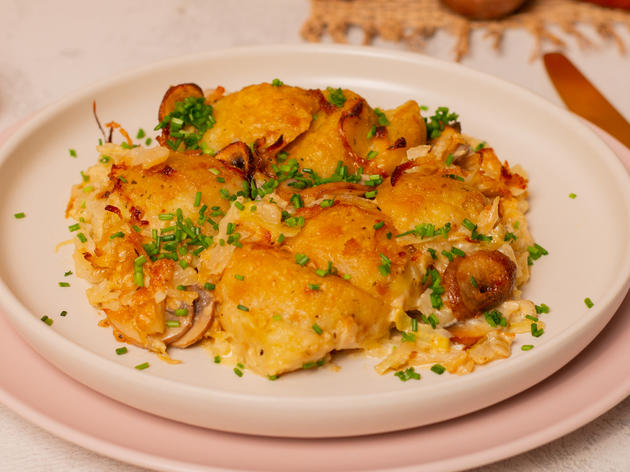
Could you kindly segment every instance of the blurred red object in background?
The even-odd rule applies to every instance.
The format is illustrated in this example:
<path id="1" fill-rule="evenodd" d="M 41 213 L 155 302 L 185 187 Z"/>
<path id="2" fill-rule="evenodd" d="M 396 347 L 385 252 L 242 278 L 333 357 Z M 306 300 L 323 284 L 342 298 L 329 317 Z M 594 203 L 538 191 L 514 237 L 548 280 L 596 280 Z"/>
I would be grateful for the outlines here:
<path id="1" fill-rule="evenodd" d="M 488 20 L 502 17 L 514 11 L 528 0 L 440 0 L 452 10 L 468 18 L 476 20 Z"/>
<path id="2" fill-rule="evenodd" d="M 630 0 L 584 0 L 586 1 L 600 5 L 613 8 L 619 8 L 630 9 Z"/>

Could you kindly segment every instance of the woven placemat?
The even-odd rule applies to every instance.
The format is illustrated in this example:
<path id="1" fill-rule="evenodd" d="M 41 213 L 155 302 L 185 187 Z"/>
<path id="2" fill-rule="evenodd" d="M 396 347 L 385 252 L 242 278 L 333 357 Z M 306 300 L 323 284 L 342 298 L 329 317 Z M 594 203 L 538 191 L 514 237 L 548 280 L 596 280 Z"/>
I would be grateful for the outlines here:
<path id="1" fill-rule="evenodd" d="M 585 24 L 593 28 L 603 40 L 615 42 L 620 53 L 625 55 L 625 45 L 615 29 L 619 23 L 630 30 L 630 12 L 617 9 L 612 9 L 574 0 L 531 0 L 515 14 L 499 20 L 489 21 L 471 21 L 454 13 L 442 5 L 439 0 L 311 0 L 311 13 L 301 32 L 305 39 L 316 42 L 327 32 L 334 41 L 344 43 L 348 42 L 347 35 L 350 27 L 359 27 L 364 33 L 364 44 L 369 44 L 376 35 L 387 41 L 404 42 L 412 49 L 422 49 L 426 41 L 433 36 L 438 29 L 445 29 L 456 36 L 454 55 L 458 61 L 470 51 L 470 33 L 474 30 L 483 30 L 494 48 L 499 50 L 504 32 L 508 29 L 518 28 L 527 30 L 535 37 L 531 61 L 540 56 L 546 43 L 551 43 L 556 50 L 568 47 L 565 40 L 549 29 L 554 25 L 576 40 L 580 49 L 598 45 L 576 28 L 580 24 Z"/>

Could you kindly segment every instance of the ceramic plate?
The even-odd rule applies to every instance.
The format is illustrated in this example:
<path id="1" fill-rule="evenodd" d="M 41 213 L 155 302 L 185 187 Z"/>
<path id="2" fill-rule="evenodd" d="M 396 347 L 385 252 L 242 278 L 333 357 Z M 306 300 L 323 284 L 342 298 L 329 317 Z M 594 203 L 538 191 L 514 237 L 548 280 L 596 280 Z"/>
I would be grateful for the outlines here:
<path id="1" fill-rule="evenodd" d="M 628 289 L 630 269 L 630 187 L 627 174 L 612 152 L 587 128 L 569 114 L 522 89 L 462 67 L 407 53 L 322 45 L 239 49 L 173 60 L 149 67 L 82 91 L 45 110 L 16 133 L 3 148 L 0 157 L 0 220 L 4 226 L 0 247 L 0 301 L 13 325 L 36 350 L 75 379 L 106 395 L 143 410 L 183 422 L 228 431 L 277 436 L 310 437 L 357 435 L 402 429 L 445 420 L 488 406 L 530 387 L 564 365 L 596 336 L 613 314 Z M 531 210 L 528 216 L 533 237 L 551 253 L 535 263 L 531 282 L 525 288 L 524 297 L 551 306 L 545 334 L 537 340 L 528 335 L 518 336 L 511 358 L 493 363 L 464 377 L 424 373 L 421 382 L 402 382 L 392 375 L 378 376 L 373 370 L 376 359 L 349 356 L 338 360 L 342 370 L 323 369 L 290 374 L 273 383 L 249 373 L 239 379 L 227 366 L 215 365 L 200 347 L 176 353 L 183 365 L 168 365 L 142 349 L 131 348 L 126 356 L 117 356 L 111 331 L 97 327 L 98 315 L 87 303 L 84 292 L 88 284 L 64 273 L 72 268 L 70 246 L 55 252 L 56 245 L 70 236 L 63 215 L 71 185 L 80 179 L 79 172 L 97 159 L 94 147 L 99 135 L 91 114 L 92 101 L 97 100 L 101 120 L 116 120 L 129 129 L 151 129 L 156 122 L 156 109 L 168 85 L 193 81 L 207 88 L 222 84 L 229 90 L 279 77 L 286 83 L 309 87 L 343 86 L 360 92 L 373 106 L 391 107 L 411 98 L 430 107 L 446 105 L 460 114 L 464 132 L 486 140 L 503 160 L 522 164 L 530 174 Z M 138 372 L 132 366 L 150 360 L 152 368 Z M 55 321 L 50 328 L 39 320 L 44 313 Z M 535 344 L 533 351 L 521 352 L 520 344 Z M 588 310 L 583 298 L 590 297 L 596 305 Z M 12 215 L 25 211 L 27 218 L 16 220 Z M 69 157 L 68 148 L 76 149 L 78 158 Z M 59 287 L 59 281 L 70 281 L 71 287 Z"/>

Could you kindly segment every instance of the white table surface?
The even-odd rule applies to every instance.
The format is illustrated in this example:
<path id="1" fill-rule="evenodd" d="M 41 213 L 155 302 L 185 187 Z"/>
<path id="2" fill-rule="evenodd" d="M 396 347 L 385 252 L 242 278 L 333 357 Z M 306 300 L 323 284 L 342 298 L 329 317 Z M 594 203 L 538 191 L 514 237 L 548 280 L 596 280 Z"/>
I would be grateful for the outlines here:
<path id="1" fill-rule="evenodd" d="M 106 2 L 92 2 L 84 0 L 1 0 L 0 5 L 0 129 L 5 128 L 69 93 L 115 74 L 170 57 L 237 46 L 303 42 L 298 32 L 309 12 L 309 0 L 110 0 Z M 478 469 L 483 472 L 544 470 L 549 471 L 630 471 L 630 398 L 619 405 L 591 423 L 556 441 L 515 457 Z M 142 469 L 101 456 L 58 438 L 24 420 L 0 403 L 0 471 L 56 471 L 130 472 Z M 526 32 L 513 31 L 507 34 L 500 55 L 494 52 L 477 32 L 472 39 L 472 54 L 463 60 L 464 65 L 492 74 L 525 87 L 560 105 L 560 101 L 546 76 L 541 61 L 527 62 L 534 42 Z M 582 31 L 602 46 L 596 50 L 580 50 L 574 40 L 568 39 L 570 57 L 626 117 L 630 118 L 630 55 L 620 56 L 613 44 L 600 41 L 592 30 L 583 27 Z M 450 60 L 453 38 L 439 32 L 424 51 L 432 56 Z M 630 50 L 630 32 L 618 26 L 617 30 Z M 399 45 L 377 41 L 376 47 L 403 48 Z M 350 41 L 359 43 L 361 36 L 360 32 L 351 32 Z"/>

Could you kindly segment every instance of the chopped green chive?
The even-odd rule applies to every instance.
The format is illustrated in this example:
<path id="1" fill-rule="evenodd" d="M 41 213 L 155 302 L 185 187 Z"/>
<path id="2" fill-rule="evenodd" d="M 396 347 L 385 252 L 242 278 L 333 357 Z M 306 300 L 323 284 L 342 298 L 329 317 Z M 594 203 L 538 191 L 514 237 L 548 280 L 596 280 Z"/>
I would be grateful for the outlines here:
<path id="1" fill-rule="evenodd" d="M 478 284 L 475 278 L 471 275 L 470 278 L 471 285 L 475 288 L 478 289 Z"/>
<path id="2" fill-rule="evenodd" d="M 83 243 L 87 242 L 87 237 L 81 232 L 77 234 L 77 238 Z"/>
<path id="3" fill-rule="evenodd" d="M 136 133 L 136 138 L 139 140 L 144 138 L 146 135 L 145 131 L 141 128 L 139 128 L 137 134 Z"/>
<path id="4" fill-rule="evenodd" d="M 89 193 L 93 191 L 94 189 L 95 188 L 91 185 L 87 185 L 81 190 L 85 193 Z"/>
<path id="5" fill-rule="evenodd" d="M 536 260 L 545 255 L 549 254 L 547 250 L 535 242 L 534 246 L 528 246 L 527 249 L 529 253 L 529 257 L 533 260 Z"/>
<path id="6" fill-rule="evenodd" d="M 271 381 L 274 381 L 278 379 L 279 377 L 279 375 L 275 374 L 277 375 L 268 375 L 268 379 Z"/>
<path id="7" fill-rule="evenodd" d="M 585 306 L 586 305 L 589 309 L 591 308 L 595 305 L 594 304 L 590 298 L 588 297 L 584 299 Z"/>
<path id="8" fill-rule="evenodd" d="M 504 241 L 517 240 L 517 236 L 513 233 L 511 232 L 507 232 L 504 237 Z"/>
<path id="9" fill-rule="evenodd" d="M 308 286 L 309 289 L 314 291 L 318 291 L 320 289 L 320 285 L 316 284 L 313 284 L 309 283 Z"/>
<path id="10" fill-rule="evenodd" d="M 178 320 L 167 320 L 165 323 L 167 327 L 174 328 L 180 327 L 181 325 L 180 321 Z"/>
<path id="11" fill-rule="evenodd" d="M 539 329 L 536 323 L 532 323 L 530 327 L 532 336 L 536 337 L 540 337 L 544 332 L 545 331 L 541 328 Z"/>
<path id="12" fill-rule="evenodd" d="M 280 86 L 284 85 L 283 81 L 277 78 L 274 78 L 272 82 L 272 86 L 276 87 L 280 87 Z"/>
<path id="13" fill-rule="evenodd" d="M 413 332 L 417 332 L 418 330 L 418 320 L 415 318 L 411 318 L 411 328 Z"/>
<path id="14" fill-rule="evenodd" d="M 436 260 L 437 258 L 437 252 L 436 250 L 432 248 L 428 248 L 427 250 L 430 254 L 433 260 Z"/>
<path id="15" fill-rule="evenodd" d="M 399 371 L 394 373 L 394 375 L 404 382 L 412 379 L 419 380 L 420 380 L 421 377 L 419 373 L 415 372 L 415 370 L 413 367 L 409 367 L 409 368 L 403 371 Z"/>
<path id="16" fill-rule="evenodd" d="M 366 158 L 367 160 L 371 160 L 378 156 L 378 152 L 374 150 L 370 150 L 367 155 Z"/>
<path id="17" fill-rule="evenodd" d="M 447 157 L 446 162 L 445 161 L 446 166 L 450 166 L 453 162 L 454 158 L 453 154 L 449 154 Z"/>
<path id="18" fill-rule="evenodd" d="M 171 213 L 164 213 L 159 215 L 158 214 L 158 219 L 162 221 L 169 221 L 173 219 L 174 217 L 175 216 Z"/>
<path id="19" fill-rule="evenodd" d="M 205 283 L 204 285 L 204 289 L 210 291 L 214 290 L 216 286 L 212 283 Z"/>
<path id="20" fill-rule="evenodd" d="M 503 326 L 503 327 L 507 326 L 507 320 L 502 313 L 495 309 L 489 312 L 484 312 L 484 317 L 487 322 L 490 326 L 494 328 L 499 326 Z"/>
<path id="21" fill-rule="evenodd" d="M 535 310 L 537 314 L 545 313 L 549 313 L 550 309 L 545 303 L 539 305 L 535 305 Z"/>
<path id="22" fill-rule="evenodd" d="M 456 256 L 463 257 L 467 256 L 466 255 L 465 252 L 456 247 L 452 247 L 450 252 Z"/>
<path id="23" fill-rule="evenodd" d="M 135 232 L 140 233 L 141 231 L 141 229 L 136 225 L 132 225 L 132 228 Z"/>
<path id="24" fill-rule="evenodd" d="M 436 364 L 431 367 L 431 371 L 439 375 L 442 375 L 446 370 L 447 369 L 443 366 L 439 364 Z"/>
<path id="25" fill-rule="evenodd" d="M 71 271 L 66 271 L 64 274 L 65 277 L 67 277 L 73 274 L 73 272 Z"/>
<path id="26" fill-rule="evenodd" d="M 414 333 L 401 332 L 401 334 L 403 342 L 412 342 L 412 343 L 416 341 L 416 337 Z"/>
<path id="27" fill-rule="evenodd" d="M 296 194 L 293 194 L 290 199 L 291 204 L 297 209 L 302 208 L 304 205 L 303 201 L 300 195 Z"/>
<path id="28" fill-rule="evenodd" d="M 288 218 L 284 221 L 287 226 L 292 227 L 303 227 L 305 223 L 305 220 L 303 216 L 298 216 L 300 217 L 290 217 Z"/>
<path id="29" fill-rule="evenodd" d="M 70 287 L 70 283 L 66 282 L 60 282 L 58 283 L 59 287 Z"/>
<path id="30" fill-rule="evenodd" d="M 200 192 L 196 192 L 196 194 L 194 204 L 195 207 L 199 207 L 201 204 L 202 193 Z"/>
<path id="31" fill-rule="evenodd" d="M 111 234 L 109 238 L 110 240 L 118 238 L 124 238 L 124 233 L 122 232 L 118 232 Z"/>
<path id="32" fill-rule="evenodd" d="M 45 315 L 40 318 L 41 320 L 42 321 L 49 326 L 50 326 L 53 324 L 53 320 L 46 315 Z"/>
<path id="33" fill-rule="evenodd" d="M 90 176 L 85 174 L 83 171 L 80 171 L 80 174 L 82 178 L 83 182 L 88 182 L 90 180 Z"/>
<path id="34" fill-rule="evenodd" d="M 244 276 L 239 274 L 235 274 L 234 277 L 236 279 L 240 281 L 244 281 Z"/>
<path id="35" fill-rule="evenodd" d="M 233 371 L 238 377 L 242 377 L 243 376 L 243 372 L 237 367 L 236 366 L 233 370 Z"/>
<path id="36" fill-rule="evenodd" d="M 322 328 L 317 324 L 316 323 L 312 325 L 312 327 L 313 331 L 319 335 L 321 335 L 323 332 Z"/>
<path id="37" fill-rule="evenodd" d="M 249 308 L 248 307 L 241 304 L 239 304 L 237 305 L 237 309 L 238 309 L 242 311 L 249 312 Z"/>
<path id="38" fill-rule="evenodd" d="M 329 208 L 333 206 L 334 204 L 334 199 L 324 199 L 320 204 L 321 207 L 324 208 Z"/>
<path id="39" fill-rule="evenodd" d="M 241 211 L 244 210 L 244 205 L 238 201 L 236 201 L 235 200 L 234 205 L 237 209 Z"/>
<path id="40" fill-rule="evenodd" d="M 441 254 L 445 256 L 449 261 L 453 261 L 454 257 L 451 253 L 445 250 L 444 250 L 440 252 L 442 253 Z"/>
<path id="41" fill-rule="evenodd" d="M 308 262 L 310 260 L 309 257 L 302 253 L 299 253 L 295 254 L 295 260 L 297 264 L 301 266 L 305 266 Z"/>
<path id="42" fill-rule="evenodd" d="M 146 139 L 145 142 L 145 146 L 149 146 L 152 142 L 152 137 L 151 139 L 150 137 Z"/>
<path id="43" fill-rule="evenodd" d="M 221 357 L 218 355 L 217 354 L 214 358 L 214 363 L 221 363 Z"/>
<path id="44" fill-rule="evenodd" d="M 79 223 L 75 223 L 75 224 L 68 226 L 69 231 L 72 232 L 76 231 L 80 229 L 80 225 Z"/>
<path id="45" fill-rule="evenodd" d="M 121 348 L 117 348 L 115 351 L 117 355 L 122 355 L 127 353 L 128 352 L 128 348 L 126 347 L 119 347 Z"/>
<path id="46" fill-rule="evenodd" d="M 483 141 L 477 145 L 474 149 L 475 152 L 477 152 L 485 148 L 487 143 L 484 141 Z"/>
<path id="47" fill-rule="evenodd" d="M 374 111 L 377 116 L 378 120 L 378 124 L 381 126 L 388 126 L 390 123 L 385 114 L 381 109 L 375 107 Z"/>
<path id="48" fill-rule="evenodd" d="M 368 132 L 367 135 L 367 139 L 369 139 L 373 138 L 376 132 L 376 125 L 372 125 L 372 126 Z"/>
<path id="49" fill-rule="evenodd" d="M 334 89 L 331 87 L 326 87 L 329 94 L 328 101 L 337 107 L 341 107 L 346 103 L 346 98 L 341 88 Z"/>
<path id="50" fill-rule="evenodd" d="M 274 314 L 272 317 L 273 320 L 276 321 L 281 321 L 283 319 L 282 316 L 283 315 L 278 314 Z"/>
<path id="51" fill-rule="evenodd" d="M 278 236 L 277 242 L 279 245 L 282 244 L 285 239 L 285 235 L 282 233 Z"/>
<path id="52" fill-rule="evenodd" d="M 302 369 L 311 369 L 316 367 L 320 367 L 325 364 L 325 359 L 321 359 L 315 362 L 309 362 L 303 363 Z"/>
<path id="53" fill-rule="evenodd" d="M 521 346 L 521 350 L 524 351 L 528 351 L 532 349 L 533 349 L 534 346 L 530 344 L 526 345 Z"/>
<path id="54" fill-rule="evenodd" d="M 467 229 L 471 231 L 476 230 L 477 226 L 471 221 L 467 218 L 463 220 L 462 225 L 463 226 Z"/>
<path id="55" fill-rule="evenodd" d="M 569 198 L 574 199 L 578 196 L 574 193 L 570 193 L 569 196 Z"/>
<path id="56" fill-rule="evenodd" d="M 69 149 L 69 155 L 74 158 L 78 157 L 77 156 L 77 153 L 75 149 Z"/>
<path id="57" fill-rule="evenodd" d="M 433 115 L 428 118 L 424 118 L 427 130 L 427 139 L 434 139 L 440 136 L 446 125 L 450 125 L 456 122 L 459 116 L 454 112 L 450 112 L 448 107 L 438 107 Z"/>
<path id="58" fill-rule="evenodd" d="M 25 213 L 23 212 L 18 212 L 20 213 L 15 213 L 14 216 L 15 219 L 22 219 L 26 217 Z"/>
<path id="59" fill-rule="evenodd" d="M 441 177 L 449 178 L 463 182 L 466 180 L 462 177 L 454 174 L 446 174 Z"/>
<path id="60" fill-rule="evenodd" d="M 385 225 L 385 222 L 383 221 L 381 221 L 373 225 L 373 227 L 376 231 L 377 230 L 381 228 Z"/>
<path id="61" fill-rule="evenodd" d="M 60 315 L 61 317 L 65 317 L 66 316 L 68 312 L 65 310 L 64 310 L 60 312 Z"/>
<path id="62" fill-rule="evenodd" d="M 391 272 L 391 260 L 385 255 L 381 253 L 380 254 L 380 259 L 381 257 L 382 264 L 378 266 L 378 268 L 380 272 L 383 276 L 388 276 Z"/>
<path id="63" fill-rule="evenodd" d="M 349 274 L 344 274 L 343 278 L 346 280 L 350 280 L 351 279 L 351 275 Z"/>
<path id="64" fill-rule="evenodd" d="M 462 226 L 471 231 L 471 237 L 473 240 L 489 242 L 492 241 L 492 237 L 477 232 L 477 225 L 472 222 L 467 218 L 462 221 Z"/>
<path id="65" fill-rule="evenodd" d="M 144 363 L 136 365 L 135 368 L 135 369 L 139 370 L 143 370 L 148 368 L 150 366 L 149 362 L 144 362 Z"/>

